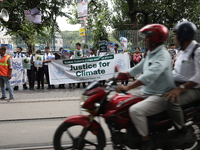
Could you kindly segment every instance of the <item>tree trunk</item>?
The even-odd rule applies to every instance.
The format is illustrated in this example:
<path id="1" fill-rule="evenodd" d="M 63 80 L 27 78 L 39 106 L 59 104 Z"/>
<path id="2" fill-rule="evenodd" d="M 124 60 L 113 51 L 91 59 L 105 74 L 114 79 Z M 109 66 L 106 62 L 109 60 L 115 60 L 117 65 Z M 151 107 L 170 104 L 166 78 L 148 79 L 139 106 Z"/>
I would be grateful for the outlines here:
<path id="1" fill-rule="evenodd" d="M 138 26 L 137 28 L 138 24 L 137 26 L 137 21 L 136 17 L 137 13 L 136 14 L 134 2 L 133 0 L 127 0 L 127 2 L 129 10 L 129 14 L 131 22 L 132 25 L 133 23 L 133 30 L 137 30 Z"/>

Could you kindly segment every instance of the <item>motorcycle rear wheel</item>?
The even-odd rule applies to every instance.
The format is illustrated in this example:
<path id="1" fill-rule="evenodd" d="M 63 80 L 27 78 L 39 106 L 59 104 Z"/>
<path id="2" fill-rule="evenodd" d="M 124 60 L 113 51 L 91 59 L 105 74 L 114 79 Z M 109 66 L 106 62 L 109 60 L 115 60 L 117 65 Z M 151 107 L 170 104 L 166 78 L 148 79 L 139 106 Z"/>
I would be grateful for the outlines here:
<path id="1" fill-rule="evenodd" d="M 102 129 L 102 128 L 95 129 L 95 130 L 96 131 L 92 130 L 93 133 L 95 132 L 99 134 L 93 135 L 90 130 L 85 129 L 83 126 L 75 124 L 63 122 L 57 129 L 54 135 L 53 143 L 54 147 L 55 150 L 62 150 L 66 149 L 73 150 L 103 150 L 104 148 L 105 142 L 104 133 Z M 86 134 L 84 137 L 81 137 L 81 134 L 83 130 L 87 133 Z M 80 139 L 83 138 L 82 140 Z"/>

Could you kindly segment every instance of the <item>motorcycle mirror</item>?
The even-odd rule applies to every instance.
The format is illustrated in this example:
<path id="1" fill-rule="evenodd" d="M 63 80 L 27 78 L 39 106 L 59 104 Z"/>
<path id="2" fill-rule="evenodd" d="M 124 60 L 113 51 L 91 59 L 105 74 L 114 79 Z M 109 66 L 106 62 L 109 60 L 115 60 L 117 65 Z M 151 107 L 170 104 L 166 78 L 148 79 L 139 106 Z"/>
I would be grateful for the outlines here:
<path id="1" fill-rule="evenodd" d="M 124 81 L 129 79 L 129 74 L 126 72 L 119 72 L 117 78 L 119 80 L 120 80 Z"/>
<path id="2" fill-rule="evenodd" d="M 118 72 L 119 70 L 119 66 L 117 65 L 116 64 L 114 68 L 115 72 Z"/>

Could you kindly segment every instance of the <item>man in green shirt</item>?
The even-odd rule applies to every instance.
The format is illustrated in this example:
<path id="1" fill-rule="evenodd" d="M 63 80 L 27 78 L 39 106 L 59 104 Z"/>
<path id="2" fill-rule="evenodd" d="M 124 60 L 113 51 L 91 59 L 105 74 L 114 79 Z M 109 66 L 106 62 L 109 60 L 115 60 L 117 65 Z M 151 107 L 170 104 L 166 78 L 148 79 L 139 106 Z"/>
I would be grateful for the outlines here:
<path id="1" fill-rule="evenodd" d="M 148 51 L 142 61 L 132 68 L 127 71 L 132 78 L 138 74 L 142 73 L 131 85 L 125 86 L 118 86 L 115 91 L 127 91 L 135 88 L 142 85 L 142 92 L 140 96 L 144 97 L 144 100 L 136 104 L 132 105 L 129 109 L 129 113 L 132 120 L 139 134 L 142 138 L 142 145 L 141 150 L 153 150 L 155 149 L 153 144 L 150 140 L 148 136 L 148 131 L 147 116 L 151 116 L 158 113 L 163 112 L 166 108 L 166 103 L 161 96 L 169 91 L 175 87 L 175 85 L 172 76 L 172 70 L 171 59 L 163 44 L 168 36 L 168 30 L 165 26 L 158 24 L 151 24 L 146 26 L 139 30 L 140 33 L 145 36 L 144 40 L 145 46 Z"/>

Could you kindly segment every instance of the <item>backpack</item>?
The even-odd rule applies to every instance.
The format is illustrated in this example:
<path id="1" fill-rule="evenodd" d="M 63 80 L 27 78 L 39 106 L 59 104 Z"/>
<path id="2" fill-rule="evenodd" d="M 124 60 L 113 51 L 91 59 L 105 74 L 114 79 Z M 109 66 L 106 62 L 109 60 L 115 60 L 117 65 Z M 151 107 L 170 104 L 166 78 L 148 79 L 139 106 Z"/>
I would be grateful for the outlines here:
<path id="1" fill-rule="evenodd" d="M 18 53 L 14 53 L 14 58 L 16 58 L 17 54 Z M 21 52 L 20 54 L 23 59 L 23 54 Z"/>

